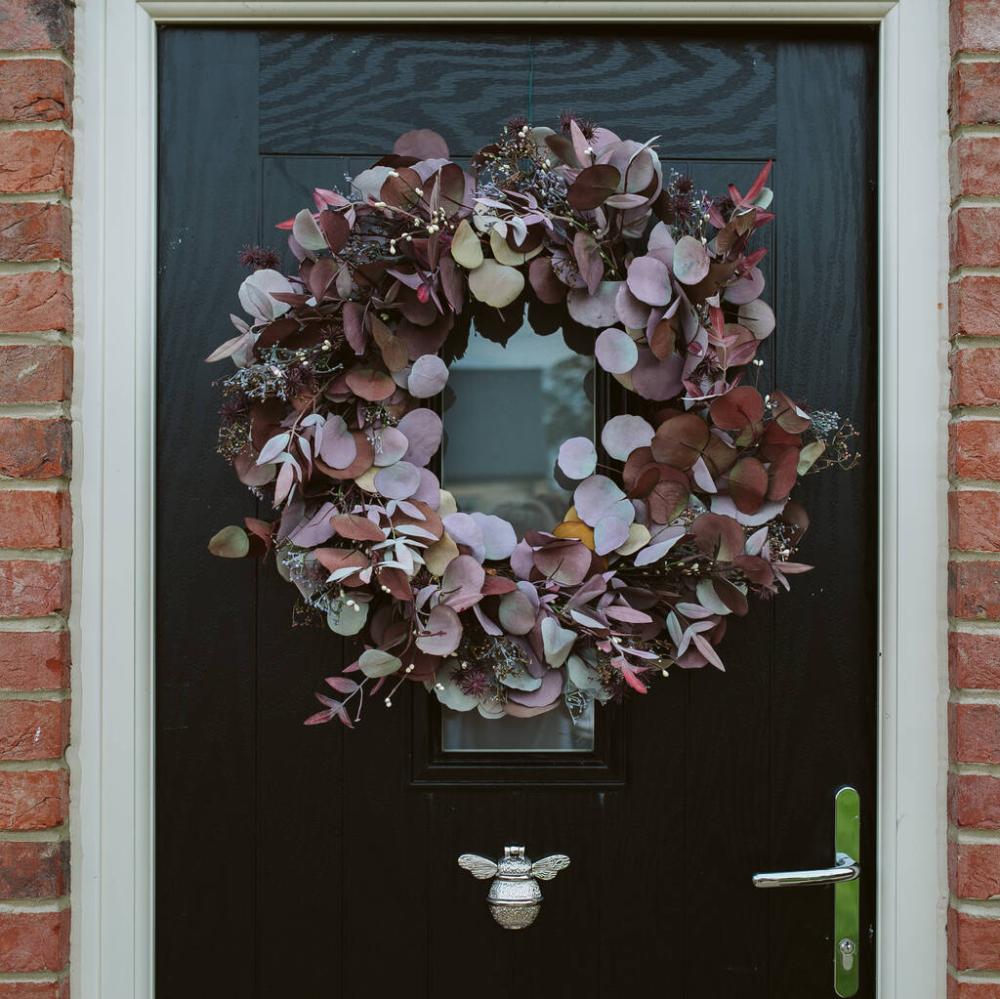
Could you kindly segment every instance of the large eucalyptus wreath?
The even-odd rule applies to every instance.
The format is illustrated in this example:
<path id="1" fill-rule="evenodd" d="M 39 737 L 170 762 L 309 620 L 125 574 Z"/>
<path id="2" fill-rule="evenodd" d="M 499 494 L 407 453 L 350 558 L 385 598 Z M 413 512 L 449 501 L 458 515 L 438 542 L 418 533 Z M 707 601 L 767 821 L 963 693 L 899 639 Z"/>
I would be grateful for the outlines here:
<path id="1" fill-rule="evenodd" d="M 365 698 L 389 683 L 385 704 L 404 680 L 423 682 L 449 709 L 528 717 L 565 706 L 575 719 L 592 703 L 647 690 L 650 679 L 673 668 L 724 667 L 718 651 L 730 616 L 747 614 L 749 594 L 770 595 L 808 568 L 795 557 L 808 517 L 790 497 L 800 475 L 852 462 L 850 426 L 830 411 L 811 411 L 780 391 L 760 392 L 758 348 L 776 327 L 751 237 L 772 219 L 767 164 L 747 190 L 710 197 L 681 175 L 664 176 L 656 149 L 566 114 L 558 131 L 515 120 L 465 168 L 452 160 L 442 136 L 422 129 L 400 136 L 391 153 L 350 180 L 345 193 L 317 188 L 314 207 L 283 223 L 299 272 L 285 277 L 271 251 L 248 248 L 239 299 L 252 321 L 231 317 L 238 333 L 207 359 L 232 358 L 238 370 L 225 379 L 220 448 L 246 486 L 279 513 L 273 522 L 251 518 L 214 536 L 209 549 L 226 557 L 274 553 L 278 571 L 300 591 L 304 615 L 321 614 L 334 633 L 360 636 L 364 651 L 317 696 L 324 707 L 307 722 L 357 721 Z M 541 523 L 520 537 L 504 518 L 458 508 L 433 471 L 442 439 L 439 397 L 471 333 L 503 343 L 522 326 L 526 304 L 529 326 L 560 327 L 567 342 L 628 390 L 631 412 L 608 419 L 595 440 L 576 436 L 559 447 L 558 470 L 576 486 L 562 523 Z"/>

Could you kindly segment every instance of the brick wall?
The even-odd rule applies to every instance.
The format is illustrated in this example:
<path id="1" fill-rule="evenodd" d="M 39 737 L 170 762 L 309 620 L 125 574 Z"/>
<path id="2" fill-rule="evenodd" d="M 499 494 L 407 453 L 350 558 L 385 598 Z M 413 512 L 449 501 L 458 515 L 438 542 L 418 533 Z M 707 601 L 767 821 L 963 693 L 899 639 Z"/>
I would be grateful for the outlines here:
<path id="1" fill-rule="evenodd" d="M 72 46 L 72 7 L 63 0 L 3 0 L 0 15 L 0 999 L 66 999 L 69 931 L 66 749 L 69 711 L 69 644 L 65 627 L 69 598 L 70 509 L 67 488 L 70 466 L 69 399 L 72 375 L 72 322 L 70 241 Z M 949 999 L 1000 999 L 1000 0 L 952 0 L 950 108 L 952 135 L 951 295 L 952 393 L 950 531 L 950 731 L 949 864 L 952 899 L 948 925 Z"/>
<path id="2" fill-rule="evenodd" d="M 949 654 L 951 693 L 949 709 L 949 866 L 951 901 L 948 924 L 949 999 L 1000 999 L 1000 4 L 995 0 L 952 0 L 950 102 L 951 144 L 951 257 L 950 316 L 952 381 L 949 473 L 951 477 L 949 607 L 952 620 Z"/>
<path id="3" fill-rule="evenodd" d="M 68 779 L 64 758 L 69 729 L 69 645 L 65 627 L 69 598 L 70 507 L 67 483 L 70 467 L 69 399 L 72 375 L 72 326 L 69 198 L 72 180 L 72 7 L 61 0 L 0 0 L 0 999 L 66 999 L 69 952 Z"/>

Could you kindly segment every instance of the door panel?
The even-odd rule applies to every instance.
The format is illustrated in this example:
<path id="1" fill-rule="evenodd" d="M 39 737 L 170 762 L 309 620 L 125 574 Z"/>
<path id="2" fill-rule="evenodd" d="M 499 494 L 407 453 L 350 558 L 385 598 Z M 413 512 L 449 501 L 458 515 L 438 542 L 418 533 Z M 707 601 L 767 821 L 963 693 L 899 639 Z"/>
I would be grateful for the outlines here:
<path id="1" fill-rule="evenodd" d="M 818 567 L 774 603 L 774 662 L 771 699 L 778 714 L 771 725 L 771 862 L 778 869 L 809 867 L 817 855 L 827 858 L 834 826 L 829 787 L 852 780 L 841 773 L 848 758 L 876 759 L 876 610 L 877 606 L 876 427 L 872 404 L 876 374 L 874 302 L 875 275 L 876 79 L 872 62 L 852 58 L 836 45 L 789 44 L 781 49 L 777 71 L 804 84 L 778 90 L 778 183 L 791 210 L 786 212 L 776 259 L 775 305 L 790 336 L 776 337 L 776 381 L 805 388 L 804 397 L 818 408 L 835 405 L 854 419 L 862 435 L 863 465 L 847 473 L 807 478 L 801 497 L 817 529 L 809 534 L 808 560 Z M 832 944 L 832 890 L 823 888 L 819 904 L 805 891 L 784 892 L 771 900 L 771 990 L 778 996 L 805 989 L 808 996 L 829 988 Z M 875 859 L 875 772 L 862 789 L 863 937 L 871 944 Z M 805 921 L 823 931 L 802 938 L 799 962 L 784 961 L 784 945 Z M 818 170 L 818 135 L 823 149 L 834 150 L 837 158 Z M 861 956 L 870 975 L 875 951 L 868 945 Z M 826 281 L 831 260 L 840 290 Z"/>
<path id="2" fill-rule="evenodd" d="M 833 791 L 844 782 L 860 788 L 863 813 L 863 928 L 874 926 L 876 614 L 875 453 L 875 47 L 869 32 L 692 33 L 647 26 L 635 32 L 434 30 L 270 31 L 166 28 L 160 34 L 160 155 L 158 355 L 157 750 L 157 985 L 159 997 L 383 996 L 454 997 L 631 996 L 656 984 L 678 999 L 819 999 L 832 994 L 832 888 L 760 893 L 750 885 L 755 870 L 819 866 L 832 859 Z M 717 191 L 731 180 L 745 186 L 767 158 L 775 158 L 776 221 L 768 232 L 767 292 L 778 313 L 778 332 L 765 346 L 762 387 L 777 381 L 814 408 L 837 408 L 860 429 L 861 467 L 805 481 L 801 496 L 814 521 L 801 555 L 818 568 L 731 629 L 722 650 L 728 671 L 673 672 L 652 694 L 606 714 L 614 767 L 555 782 L 514 759 L 499 770 L 430 778 L 413 746 L 432 719 L 423 690 L 387 712 L 374 705 L 357 732 L 301 726 L 322 679 L 350 661 L 351 647 L 324 630 L 291 627 L 292 592 L 272 567 L 212 560 L 204 545 L 214 529 L 254 510 L 254 502 L 214 451 L 217 372 L 201 360 L 221 340 L 241 275 L 235 252 L 246 242 L 282 246 L 271 225 L 307 203 L 312 186 L 335 186 L 386 150 L 400 132 L 422 125 L 442 131 L 456 154 L 470 155 L 516 112 L 546 123 L 568 109 L 642 140 L 657 134 L 665 166 L 692 173 L 697 186 Z M 533 857 L 565 851 L 573 865 L 549 886 L 538 922 L 522 934 L 500 931 L 483 903 L 487 887 L 456 867 L 460 852 L 497 853 L 522 842 Z M 874 996 L 871 936 L 863 931 L 861 996 Z"/>

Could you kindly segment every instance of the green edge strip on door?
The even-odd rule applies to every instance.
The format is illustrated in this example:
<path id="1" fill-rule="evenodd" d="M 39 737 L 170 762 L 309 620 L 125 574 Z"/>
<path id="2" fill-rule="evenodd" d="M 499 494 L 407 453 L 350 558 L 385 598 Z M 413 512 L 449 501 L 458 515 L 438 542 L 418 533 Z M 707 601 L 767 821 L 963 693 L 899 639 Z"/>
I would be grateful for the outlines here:
<path id="1" fill-rule="evenodd" d="M 835 884 L 834 889 L 834 987 L 838 997 L 853 997 L 859 990 L 860 908 L 860 878 Z M 835 848 L 838 859 L 844 854 L 860 864 L 860 800 L 857 790 L 851 787 L 843 787 L 837 793 L 835 800 Z"/>

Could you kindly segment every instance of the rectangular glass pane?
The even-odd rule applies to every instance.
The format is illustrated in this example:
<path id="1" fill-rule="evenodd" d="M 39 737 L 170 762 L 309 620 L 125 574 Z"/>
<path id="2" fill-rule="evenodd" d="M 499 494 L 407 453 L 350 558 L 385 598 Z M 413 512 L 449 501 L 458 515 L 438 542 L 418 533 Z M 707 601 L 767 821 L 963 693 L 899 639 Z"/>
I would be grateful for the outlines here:
<path id="1" fill-rule="evenodd" d="M 449 402 L 443 415 L 446 435 L 443 462 L 443 485 L 455 496 L 460 510 L 500 515 L 512 523 L 519 537 L 528 529 L 550 530 L 561 522 L 571 502 L 571 493 L 559 486 L 553 475 L 560 442 L 572 437 L 594 438 L 594 409 L 592 399 L 593 358 L 576 353 L 568 347 L 560 330 L 542 337 L 525 325 L 503 345 L 487 340 L 472 330 L 464 356 L 452 363 L 449 376 Z"/>
<path id="2" fill-rule="evenodd" d="M 533 718 L 518 718 L 507 716 L 496 718 L 485 718 L 477 711 L 459 712 L 442 708 L 442 748 L 447 752 L 588 752 L 594 750 L 594 703 L 591 701 L 581 716 L 574 722 L 566 708 L 561 707 Z"/>
<path id="3" fill-rule="evenodd" d="M 571 350 L 558 330 L 543 337 L 525 325 L 503 344 L 488 340 L 472 330 L 464 355 L 450 366 L 448 399 L 444 409 L 445 441 L 442 466 L 443 486 L 455 496 L 459 509 L 498 515 L 511 522 L 519 538 L 529 529 L 551 530 L 562 520 L 572 501 L 571 491 L 560 485 L 554 477 L 559 444 L 574 436 L 593 440 L 595 421 L 593 398 L 593 358 Z M 594 748 L 594 713 L 592 704 L 574 719 L 562 701 L 556 708 L 531 718 L 504 716 L 486 718 L 477 710 L 458 713 L 442 706 L 442 749 L 456 752 L 588 752 Z M 516 691 L 497 685 L 499 704 Z M 487 707 L 499 707 L 496 698 Z"/>

